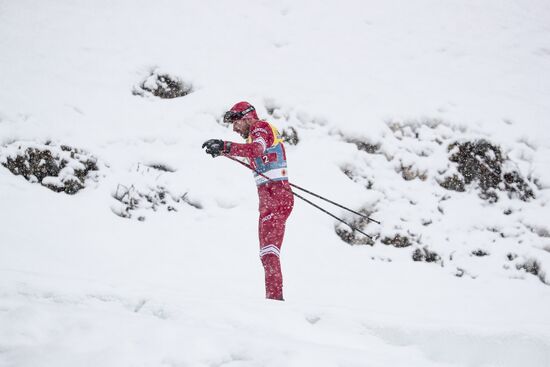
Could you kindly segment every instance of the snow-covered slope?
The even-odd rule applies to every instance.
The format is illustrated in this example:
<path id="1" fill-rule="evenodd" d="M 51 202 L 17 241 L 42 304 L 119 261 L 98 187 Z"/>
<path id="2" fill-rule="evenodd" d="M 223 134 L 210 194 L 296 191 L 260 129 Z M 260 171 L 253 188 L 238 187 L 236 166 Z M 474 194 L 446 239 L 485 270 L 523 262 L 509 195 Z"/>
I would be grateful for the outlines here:
<path id="1" fill-rule="evenodd" d="M 0 251 L 0 366 L 389 366 L 550 366 L 550 226 L 548 222 L 550 195 L 550 5 L 545 1 L 419 1 L 408 3 L 395 1 L 231 1 L 117 1 L 0 2 Z M 381 221 L 367 224 L 340 209 L 319 203 L 377 238 L 372 247 L 361 236 L 351 236 L 354 247 L 343 241 L 348 229 L 299 200 L 288 223 L 282 256 L 286 303 L 264 301 L 263 272 L 257 253 L 257 198 L 250 172 L 228 159 L 207 157 L 199 147 L 207 138 L 241 139 L 219 120 L 225 110 L 239 100 L 249 100 L 262 116 L 287 133 L 296 132 L 299 142 L 287 146 L 291 181 Z M 31 147 L 39 163 L 67 161 L 54 177 L 29 177 L 31 182 L 7 169 Z M 193 90 L 187 96 L 161 100 L 142 88 L 154 85 L 154 75 L 169 75 Z M 471 158 L 485 178 L 468 183 L 462 162 Z M 84 188 L 73 195 L 54 191 L 76 189 L 85 170 Z M 467 150 L 476 141 L 484 149 Z"/>

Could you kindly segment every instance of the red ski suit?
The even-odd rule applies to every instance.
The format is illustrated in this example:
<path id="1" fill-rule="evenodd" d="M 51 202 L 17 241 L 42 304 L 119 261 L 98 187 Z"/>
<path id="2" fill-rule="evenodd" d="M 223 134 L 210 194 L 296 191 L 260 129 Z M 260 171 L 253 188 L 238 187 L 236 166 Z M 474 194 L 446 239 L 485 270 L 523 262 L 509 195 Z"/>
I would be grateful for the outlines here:
<path id="1" fill-rule="evenodd" d="M 247 158 L 252 168 L 256 171 L 254 174 L 257 186 L 259 199 L 259 230 L 260 256 L 265 272 L 265 278 L 266 298 L 283 300 L 283 281 L 279 256 L 284 235 L 286 221 L 293 208 L 294 198 L 288 181 L 286 156 L 283 142 L 276 128 L 265 121 L 258 120 L 251 125 L 247 144 L 231 143 L 228 155 Z"/>

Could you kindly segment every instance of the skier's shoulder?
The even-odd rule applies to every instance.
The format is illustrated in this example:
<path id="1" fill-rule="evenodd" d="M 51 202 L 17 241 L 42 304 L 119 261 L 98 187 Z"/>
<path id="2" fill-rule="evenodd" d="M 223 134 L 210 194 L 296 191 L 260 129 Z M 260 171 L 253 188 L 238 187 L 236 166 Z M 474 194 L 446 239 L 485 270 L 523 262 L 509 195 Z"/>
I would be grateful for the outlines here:
<path id="1" fill-rule="evenodd" d="M 264 120 L 258 120 L 251 125 L 250 131 L 251 135 L 267 135 L 265 136 L 273 135 L 273 128 L 271 124 Z"/>

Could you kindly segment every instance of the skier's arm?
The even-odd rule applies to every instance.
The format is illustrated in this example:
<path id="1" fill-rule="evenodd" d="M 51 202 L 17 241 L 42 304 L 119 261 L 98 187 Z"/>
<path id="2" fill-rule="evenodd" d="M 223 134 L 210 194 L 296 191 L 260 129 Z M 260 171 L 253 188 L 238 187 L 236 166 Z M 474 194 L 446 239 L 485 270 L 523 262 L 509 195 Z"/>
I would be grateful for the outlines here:
<path id="1" fill-rule="evenodd" d="M 228 150 L 228 155 L 238 157 L 255 158 L 261 156 L 267 148 L 273 143 L 274 139 L 273 133 L 268 124 L 261 124 L 252 127 L 250 134 L 252 141 L 251 143 L 242 144 L 233 142 L 225 142 L 225 149 Z"/>
<path id="2" fill-rule="evenodd" d="M 225 142 L 226 151 L 229 147 L 228 155 L 238 157 L 254 158 L 262 155 L 265 149 L 263 145 L 259 142 L 255 142 L 243 144 L 232 142 Z"/>

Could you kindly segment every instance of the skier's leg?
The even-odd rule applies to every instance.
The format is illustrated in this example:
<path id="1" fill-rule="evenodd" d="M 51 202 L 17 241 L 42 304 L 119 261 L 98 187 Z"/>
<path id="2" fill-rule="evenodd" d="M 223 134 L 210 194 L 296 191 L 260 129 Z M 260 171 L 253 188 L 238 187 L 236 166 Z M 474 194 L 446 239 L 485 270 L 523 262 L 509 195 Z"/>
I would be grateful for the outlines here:
<path id="1" fill-rule="evenodd" d="M 283 287 L 282 274 L 280 264 L 279 256 L 272 253 L 261 256 L 262 264 L 264 268 L 265 276 L 265 280 L 266 298 L 269 299 L 279 300 L 283 300 Z"/>
<path id="2" fill-rule="evenodd" d="M 278 215 L 274 213 L 269 213 L 260 217 L 259 229 L 260 241 L 260 256 L 265 273 L 266 298 L 282 300 L 283 296 L 282 287 L 283 289 L 283 282 L 279 256 L 284 232 L 286 218 L 282 218 Z"/>
<path id="3" fill-rule="evenodd" d="M 266 298 L 283 300 L 283 280 L 279 256 L 285 231 L 286 221 L 292 210 L 293 204 L 293 197 L 292 193 L 286 190 L 282 190 L 276 195 L 272 195 L 269 199 L 260 201 L 259 235 L 260 245 L 260 255 L 265 274 Z"/>

